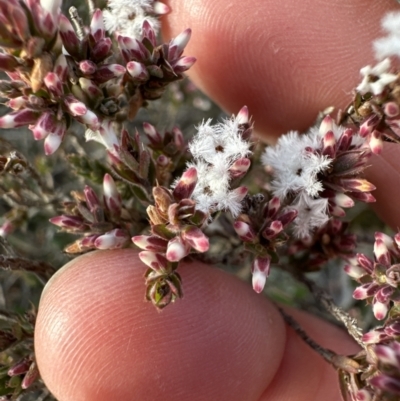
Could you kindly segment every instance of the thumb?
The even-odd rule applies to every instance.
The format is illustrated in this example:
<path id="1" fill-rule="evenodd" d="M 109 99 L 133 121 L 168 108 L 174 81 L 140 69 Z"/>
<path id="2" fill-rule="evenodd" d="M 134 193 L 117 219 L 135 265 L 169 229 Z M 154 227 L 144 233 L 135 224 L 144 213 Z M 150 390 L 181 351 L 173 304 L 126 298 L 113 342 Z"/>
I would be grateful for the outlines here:
<path id="1" fill-rule="evenodd" d="M 224 272 L 198 263 L 184 263 L 180 268 L 186 297 L 160 312 L 144 300 L 143 276 L 145 269 L 133 250 L 94 252 L 73 260 L 58 272 L 47 285 L 40 303 L 35 334 L 35 347 L 38 366 L 44 382 L 59 401 L 123 400 L 206 401 L 254 401 L 258 400 L 281 401 L 291 399 L 310 401 L 322 396 L 325 401 L 336 401 L 339 396 L 335 371 L 301 342 L 291 330 L 287 332 L 279 314 L 270 302 L 254 293 L 249 286 Z M 341 331 L 307 316 L 298 315 L 306 330 L 324 345 L 343 352 L 354 351 L 354 346 Z"/>

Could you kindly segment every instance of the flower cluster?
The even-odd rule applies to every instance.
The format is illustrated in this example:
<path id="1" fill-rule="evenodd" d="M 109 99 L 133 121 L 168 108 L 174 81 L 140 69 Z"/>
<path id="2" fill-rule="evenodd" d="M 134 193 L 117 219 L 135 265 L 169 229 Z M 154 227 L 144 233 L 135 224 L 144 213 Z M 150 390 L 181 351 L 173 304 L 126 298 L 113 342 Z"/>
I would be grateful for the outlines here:
<path id="1" fill-rule="evenodd" d="M 360 177 L 371 154 L 363 139 L 350 128 L 344 128 L 336 125 L 330 116 L 326 116 L 318 127 L 313 127 L 308 133 L 301 135 L 297 132 L 291 132 L 281 137 L 276 146 L 268 147 L 262 157 L 264 165 L 272 168 L 273 179 L 271 183 L 272 193 L 299 213 L 295 221 L 294 233 L 299 237 L 307 237 L 316 229 L 324 225 L 328 220 L 330 216 L 341 217 L 345 215 L 343 208 L 348 208 L 354 205 L 354 199 L 366 202 L 373 202 L 375 198 L 369 193 L 376 188 L 370 183 Z"/>
<path id="2" fill-rule="evenodd" d="M 129 214 L 125 213 L 122 207 L 121 199 L 113 179 L 109 174 L 105 174 L 103 184 L 103 202 L 101 202 L 92 188 L 86 185 L 83 193 L 73 192 L 74 202 L 64 202 L 65 214 L 51 218 L 50 221 L 67 232 L 84 236 L 65 249 L 66 253 L 81 253 L 96 249 L 116 249 L 121 248 L 127 245 L 130 237 L 128 228 L 129 226 Z"/>
<path id="3" fill-rule="evenodd" d="M 181 280 L 177 272 L 178 262 L 188 255 L 191 251 L 203 253 L 207 251 L 209 247 L 208 239 L 201 229 L 207 218 L 206 214 L 196 209 L 196 202 L 191 198 L 198 179 L 196 168 L 189 168 L 182 176 L 172 191 L 162 186 L 153 187 L 153 194 L 155 205 L 150 205 L 147 210 L 151 226 L 151 235 L 141 235 L 132 237 L 133 243 L 144 250 L 138 254 L 140 258 L 149 268 L 146 274 L 147 293 L 147 299 L 152 301 L 155 306 L 162 309 L 177 298 L 182 297 Z"/>
<path id="4" fill-rule="evenodd" d="M 262 196 L 256 197 L 252 196 L 245 199 L 243 211 L 235 222 L 233 226 L 238 236 L 244 244 L 244 249 L 252 255 L 252 266 L 251 268 L 253 289 L 258 293 L 262 292 L 269 274 L 271 262 L 278 263 L 278 249 L 287 241 L 288 237 L 284 230 L 293 222 L 297 215 L 297 211 L 293 209 L 289 210 L 281 210 L 279 198 L 274 197 L 267 201 Z"/>
<path id="5" fill-rule="evenodd" d="M 241 202 L 247 194 L 247 187 L 239 187 L 232 189 L 234 183 L 245 175 L 249 168 L 251 163 L 248 157 L 251 153 L 249 138 L 253 129 L 249 123 L 248 109 L 245 105 L 235 118 L 231 118 L 211 127 L 211 119 L 197 127 L 198 133 L 189 144 L 189 149 L 193 158 L 192 162 L 188 164 L 188 168 L 195 168 L 199 178 L 191 198 L 196 202 L 196 208 L 210 215 L 218 211 L 229 210 L 233 217 L 237 217 L 241 210 Z"/>
<path id="6" fill-rule="evenodd" d="M 3 20 L 10 22 L 3 27 L 11 30 L 4 33 L 4 44 L 0 41 L 6 54 L 0 54 L 0 69 L 5 70 L 12 81 L 0 80 L 0 95 L 8 100 L 6 104 L 14 111 L 0 118 L 0 128 L 14 128 L 28 125 L 36 140 L 45 139 L 45 154 L 52 154 L 58 149 L 73 120 L 83 124 L 93 132 L 107 130 L 111 121 L 122 121 L 134 118 L 139 108 L 145 105 L 147 101 L 160 98 L 168 84 L 182 78 L 184 72 L 194 64 L 196 58 L 182 56 L 184 49 L 190 38 L 189 28 L 167 44 L 158 45 L 155 31 L 148 19 L 134 19 L 141 27 L 140 34 L 133 37 L 126 33 L 116 34 L 116 43 L 106 34 L 102 10 L 94 10 L 89 26 L 73 26 L 69 19 L 61 13 L 57 2 L 40 2 L 31 0 L 26 8 L 16 1 L 3 6 Z M 139 2 L 136 7 L 150 7 L 150 2 Z M 37 22 L 34 32 L 30 32 L 32 19 Z M 164 8 L 155 3 L 158 11 Z"/>
<path id="7" fill-rule="evenodd" d="M 397 293 L 400 281 L 400 234 L 395 235 L 394 239 L 383 233 L 379 232 L 375 234 L 375 242 L 374 249 L 375 261 L 363 254 L 357 254 L 356 259 L 357 263 L 348 265 L 345 269 L 348 274 L 362 284 L 356 288 L 353 295 L 355 299 L 365 299 L 373 305 L 373 310 L 375 317 L 379 320 L 385 319 L 390 308 L 396 309 L 399 301 Z"/>

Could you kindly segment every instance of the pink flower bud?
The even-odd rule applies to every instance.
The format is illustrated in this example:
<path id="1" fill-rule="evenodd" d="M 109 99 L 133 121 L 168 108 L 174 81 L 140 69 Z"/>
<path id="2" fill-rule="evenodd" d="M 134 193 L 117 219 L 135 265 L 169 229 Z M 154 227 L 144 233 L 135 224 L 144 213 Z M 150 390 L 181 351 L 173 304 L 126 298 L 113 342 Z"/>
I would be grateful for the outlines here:
<path id="1" fill-rule="evenodd" d="M 256 257 L 253 263 L 252 268 L 252 284 L 253 288 L 257 293 L 261 293 L 263 291 L 266 281 L 267 277 L 269 276 L 270 270 L 270 257 L 261 258 L 263 257 Z"/>
<path id="2" fill-rule="evenodd" d="M 166 253 L 166 257 L 169 261 L 173 262 L 177 262 L 184 258 L 189 253 L 190 247 L 185 244 L 181 237 L 177 236 L 168 242 L 167 252 Z"/>
<path id="3" fill-rule="evenodd" d="M 76 116 L 75 119 L 80 122 L 87 125 L 89 127 L 93 130 L 96 131 L 100 128 L 100 122 L 96 114 L 90 110 L 87 110 L 85 114 Z"/>
<path id="4" fill-rule="evenodd" d="M 145 133 L 153 146 L 159 146 L 162 144 L 162 140 L 163 141 L 161 136 L 155 128 L 154 126 L 146 122 L 144 123 L 143 124 L 143 128 Z"/>
<path id="5" fill-rule="evenodd" d="M 336 205 L 337 205 L 340 207 L 346 208 L 350 208 L 354 206 L 354 202 L 353 199 L 343 193 L 336 193 L 335 197 L 333 199 Z"/>
<path id="6" fill-rule="evenodd" d="M 272 239 L 278 235 L 282 232 L 284 227 L 283 226 L 282 222 L 279 220 L 274 220 L 276 221 L 272 221 L 270 225 L 266 228 L 262 234 L 266 239 Z"/>
<path id="7" fill-rule="evenodd" d="M 14 71 L 20 64 L 19 62 L 14 56 L 6 54 L 0 54 L 0 70 L 7 71 Z"/>
<path id="8" fill-rule="evenodd" d="M 398 116 L 400 112 L 400 109 L 396 102 L 391 101 L 386 103 L 385 102 L 383 109 L 384 109 L 384 113 L 390 118 L 392 118 Z"/>
<path id="9" fill-rule="evenodd" d="M 97 8 L 93 14 L 90 25 L 90 31 L 92 35 L 95 42 L 97 42 L 104 38 L 105 34 L 105 29 L 103 19 L 103 14 L 101 10 Z"/>
<path id="10" fill-rule="evenodd" d="M 330 130 L 331 133 L 334 127 L 334 123 L 332 118 L 330 115 L 326 115 L 321 122 L 319 129 L 319 132 L 323 138 Z"/>
<path id="11" fill-rule="evenodd" d="M 157 41 L 156 34 L 152 26 L 148 20 L 146 19 L 145 19 L 142 26 L 142 38 L 147 38 L 154 47 L 158 46 L 157 45 Z"/>
<path id="12" fill-rule="evenodd" d="M 49 133 L 45 139 L 44 146 L 44 150 L 46 155 L 50 155 L 54 153 L 59 147 L 61 144 L 66 131 L 65 121 L 61 121 L 57 126 L 56 130 L 52 132 Z"/>
<path id="13" fill-rule="evenodd" d="M 144 264 L 145 264 L 154 270 L 163 270 L 167 268 L 168 266 L 168 261 L 164 256 L 159 253 L 152 252 L 150 251 L 143 251 L 139 253 L 139 257 Z"/>
<path id="14" fill-rule="evenodd" d="M 380 120 L 379 116 L 375 115 L 374 115 L 370 117 L 365 121 L 361 124 L 360 128 L 359 135 L 364 138 L 368 136 L 375 128 L 378 124 Z"/>
<path id="15" fill-rule="evenodd" d="M 66 58 L 64 54 L 60 54 L 56 60 L 54 65 L 53 72 L 60 78 L 61 82 L 65 82 L 67 80 L 68 74 L 68 69 L 69 69 Z"/>
<path id="16" fill-rule="evenodd" d="M 376 239 L 374 245 L 374 253 L 375 257 L 378 262 L 379 263 L 387 267 L 389 267 L 391 263 L 391 259 L 390 254 L 386 246 L 382 240 L 380 239 Z"/>
<path id="17" fill-rule="evenodd" d="M 22 381 L 21 386 L 22 389 L 26 389 L 32 385 L 36 380 L 39 376 L 39 372 L 37 366 L 35 362 L 32 362 L 27 373 L 25 375 Z"/>
<path id="18" fill-rule="evenodd" d="M 27 372 L 28 371 L 31 364 L 31 362 L 29 359 L 25 358 L 24 358 L 14 365 L 9 369 L 7 374 L 10 376 L 14 376 L 23 374 Z"/>
<path id="19" fill-rule="evenodd" d="M 374 295 L 377 290 L 380 286 L 374 283 L 368 283 L 360 286 L 355 289 L 353 293 L 353 298 L 360 300 L 368 298 Z"/>
<path id="20" fill-rule="evenodd" d="M 351 277 L 355 279 L 358 279 L 366 275 L 366 271 L 361 267 L 356 265 L 346 265 L 344 268 L 345 272 Z"/>
<path id="21" fill-rule="evenodd" d="M 331 158 L 335 158 L 336 149 L 335 151 L 336 140 L 333 132 L 331 131 L 327 131 L 322 140 L 323 145 L 322 154 Z"/>
<path id="22" fill-rule="evenodd" d="M 85 75 L 91 75 L 95 73 L 97 69 L 97 65 L 93 62 L 90 60 L 84 60 L 80 62 L 79 63 L 79 68 L 81 72 Z"/>
<path id="23" fill-rule="evenodd" d="M 154 235 L 150 236 L 142 235 L 138 235 L 140 236 L 136 236 L 132 237 L 132 241 L 135 245 L 144 250 L 155 252 L 159 252 L 162 253 L 166 251 L 168 243 L 168 241 Z"/>
<path id="24" fill-rule="evenodd" d="M 53 224 L 58 226 L 62 228 L 66 228 L 71 229 L 78 231 L 87 228 L 87 226 L 83 220 L 79 217 L 75 216 L 61 215 L 51 218 L 49 221 Z"/>
<path id="25" fill-rule="evenodd" d="M 119 216 L 121 212 L 122 206 L 122 202 L 114 181 L 112 177 L 108 174 L 105 174 L 103 181 L 103 191 L 104 195 L 105 203 L 110 212 L 114 215 Z"/>
<path id="26" fill-rule="evenodd" d="M 169 60 L 176 60 L 181 55 L 183 51 L 190 39 L 191 35 L 191 29 L 189 28 L 182 32 L 171 41 L 169 45 Z"/>
<path id="27" fill-rule="evenodd" d="M 91 54 L 91 59 L 96 62 L 98 62 L 104 60 L 109 54 L 112 47 L 112 42 L 110 38 L 106 37 L 98 41 L 92 49 Z"/>
<path id="28" fill-rule="evenodd" d="M 48 72 L 44 78 L 44 83 L 49 91 L 54 97 L 58 98 L 63 96 L 63 88 L 62 83 L 60 79 L 55 73 L 51 72 Z"/>
<path id="29" fill-rule="evenodd" d="M 131 61 L 127 63 L 126 68 L 129 74 L 136 80 L 141 81 L 145 81 L 149 79 L 149 74 L 144 64 L 135 61 Z"/>
<path id="30" fill-rule="evenodd" d="M 236 221 L 233 226 L 236 232 L 242 241 L 247 242 L 251 242 L 256 238 L 256 234 L 253 228 L 248 224 L 242 221 Z"/>
<path id="31" fill-rule="evenodd" d="M 376 130 L 374 130 L 371 135 L 369 139 L 369 146 L 373 154 L 380 154 L 382 151 L 383 147 L 383 143 L 382 134 Z"/>
<path id="32" fill-rule="evenodd" d="M 118 249 L 123 247 L 129 241 L 129 237 L 125 230 L 119 229 L 115 229 L 100 236 L 95 240 L 94 244 L 97 249 Z"/>
<path id="33" fill-rule="evenodd" d="M 69 112 L 72 116 L 82 116 L 87 113 L 87 108 L 84 103 L 80 101 L 73 96 L 72 95 L 68 95 L 64 97 L 64 103 Z"/>
<path id="34" fill-rule="evenodd" d="M 372 401 L 372 395 L 368 390 L 364 389 L 360 389 L 355 392 L 354 396 L 355 401 Z"/>
<path id="35" fill-rule="evenodd" d="M 80 41 L 77 36 L 68 18 L 62 14 L 61 14 L 59 18 L 59 30 L 62 42 L 67 52 L 73 56 L 80 56 Z"/>
<path id="36" fill-rule="evenodd" d="M 238 113 L 236 117 L 237 123 L 240 125 L 244 125 L 249 123 L 249 113 L 248 108 L 247 106 L 243 106 Z"/>
<path id="37" fill-rule="evenodd" d="M 153 10 L 155 14 L 162 15 L 166 14 L 170 12 L 170 8 L 165 4 L 159 1 L 155 1 L 153 5 Z"/>
<path id="38" fill-rule="evenodd" d="M 374 351 L 380 362 L 391 365 L 395 367 L 396 367 L 398 371 L 400 368 L 399 354 L 392 348 L 388 346 L 378 344 L 378 345 L 375 346 Z"/>
<path id="39" fill-rule="evenodd" d="M 373 305 L 373 313 L 376 319 L 378 320 L 382 320 L 385 318 L 388 311 L 388 302 L 383 303 L 375 300 L 374 298 Z"/>
<path id="40" fill-rule="evenodd" d="M 107 65 L 103 65 L 99 67 L 98 68 L 94 75 L 94 77 L 95 81 L 99 84 L 104 83 L 110 80 L 111 79 L 116 78 L 121 76 L 125 73 L 126 69 L 122 65 L 116 64 L 109 64 Z"/>
<path id="41" fill-rule="evenodd" d="M 195 188 L 198 179 L 197 175 L 197 171 L 195 167 L 191 167 L 185 171 L 182 175 L 175 187 L 173 191 L 173 197 L 179 201 L 183 199 L 190 198 Z"/>
<path id="42" fill-rule="evenodd" d="M 12 112 L 0 117 L 0 128 L 15 128 L 35 123 L 40 114 L 39 111 L 30 109 L 22 109 L 17 111 Z"/>
<path id="43" fill-rule="evenodd" d="M 387 336 L 383 331 L 383 329 L 378 328 L 366 333 L 362 336 L 362 341 L 367 344 L 372 344 L 380 342 L 386 338 L 387 338 Z"/>
<path id="44" fill-rule="evenodd" d="M 176 73 L 181 73 L 186 71 L 192 67 L 196 61 L 196 58 L 191 56 L 181 57 L 173 66 L 175 74 Z"/>
<path id="45" fill-rule="evenodd" d="M 182 236 L 183 240 L 189 244 L 192 247 L 199 252 L 203 253 L 208 251 L 209 247 L 209 241 L 207 236 L 198 228 L 193 226 L 189 226 L 182 231 Z"/>
<path id="46" fill-rule="evenodd" d="M 84 193 L 86 200 L 87 205 L 90 211 L 100 207 L 100 203 L 96 193 L 94 191 L 90 186 L 86 185 L 84 189 Z"/>
<path id="47" fill-rule="evenodd" d="M 243 157 L 238 159 L 233 163 L 229 169 L 229 172 L 232 179 L 235 179 L 240 177 L 244 175 L 248 170 L 250 168 L 251 162 L 248 158 Z"/>

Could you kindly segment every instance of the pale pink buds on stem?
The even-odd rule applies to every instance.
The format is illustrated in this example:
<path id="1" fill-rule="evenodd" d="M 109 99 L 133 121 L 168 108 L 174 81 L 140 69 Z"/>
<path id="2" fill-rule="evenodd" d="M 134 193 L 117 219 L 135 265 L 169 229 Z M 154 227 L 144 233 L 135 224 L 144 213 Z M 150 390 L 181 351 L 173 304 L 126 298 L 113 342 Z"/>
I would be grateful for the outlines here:
<path id="1" fill-rule="evenodd" d="M 175 187 L 173 191 L 173 195 L 175 199 L 179 201 L 183 199 L 190 198 L 195 188 L 198 179 L 197 175 L 197 171 L 195 167 L 191 167 L 184 172 Z"/>
<path id="2" fill-rule="evenodd" d="M 266 281 L 267 277 L 269 276 L 270 270 L 270 257 L 256 257 L 253 263 L 252 268 L 252 282 L 253 288 L 257 293 L 261 293 L 263 291 Z"/>
<path id="3" fill-rule="evenodd" d="M 122 208 L 122 203 L 120 195 L 118 192 L 117 188 L 113 179 L 109 174 L 105 174 L 103 181 L 103 190 L 105 203 L 108 209 L 113 216 L 120 216 Z"/>

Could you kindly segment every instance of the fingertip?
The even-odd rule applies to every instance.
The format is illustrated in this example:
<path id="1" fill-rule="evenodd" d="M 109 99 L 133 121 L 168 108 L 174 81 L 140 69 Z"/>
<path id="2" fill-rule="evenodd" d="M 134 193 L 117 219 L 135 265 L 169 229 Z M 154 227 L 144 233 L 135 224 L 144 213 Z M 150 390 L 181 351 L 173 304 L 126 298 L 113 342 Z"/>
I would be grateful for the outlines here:
<path id="1" fill-rule="evenodd" d="M 53 280 L 41 299 L 35 334 L 36 356 L 42 379 L 59 401 L 101 400 L 152 400 L 160 398 L 167 400 L 257 400 L 273 377 L 279 366 L 285 342 L 285 328 L 278 313 L 269 302 L 253 293 L 248 286 L 224 272 L 196 263 L 185 264 L 179 268 L 183 278 L 185 297 L 159 313 L 148 303 L 144 302 L 143 268 L 133 250 L 94 253 L 74 260 Z"/>
<path id="2" fill-rule="evenodd" d="M 396 3 L 389 0 L 377 2 L 373 0 L 315 2 L 311 0 L 278 2 L 271 0 L 236 0 L 228 3 L 211 0 L 188 0 L 184 1 L 170 0 L 171 13 L 164 18 L 164 33 L 166 37 L 174 36 L 189 25 L 194 32 L 185 53 L 199 59 L 189 73 L 190 77 L 209 95 L 227 111 L 236 113 L 244 104 L 248 105 L 255 122 L 255 129 L 267 136 L 275 136 L 291 130 L 305 130 L 313 123 L 318 113 L 328 107 L 344 108 L 351 99 L 351 91 L 359 82 L 359 68 L 373 62 L 372 41 L 381 36 L 380 20 L 387 11 L 396 9 Z"/>

